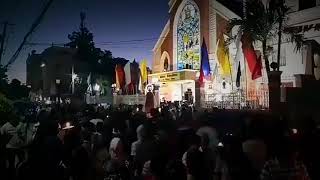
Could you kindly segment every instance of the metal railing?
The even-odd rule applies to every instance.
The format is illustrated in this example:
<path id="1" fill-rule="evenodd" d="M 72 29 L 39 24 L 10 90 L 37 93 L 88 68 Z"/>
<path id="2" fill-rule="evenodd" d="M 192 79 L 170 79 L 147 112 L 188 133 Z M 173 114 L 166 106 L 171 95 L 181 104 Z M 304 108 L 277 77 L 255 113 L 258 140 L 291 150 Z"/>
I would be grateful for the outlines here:
<path id="1" fill-rule="evenodd" d="M 219 93 L 211 94 L 205 94 L 203 98 L 204 100 L 202 104 L 203 109 L 204 108 L 211 108 L 216 107 L 220 109 L 268 109 L 269 105 L 269 92 L 266 90 L 260 90 L 258 91 L 245 93 L 240 91 L 239 92 L 231 93 L 227 93 L 223 94 Z"/>

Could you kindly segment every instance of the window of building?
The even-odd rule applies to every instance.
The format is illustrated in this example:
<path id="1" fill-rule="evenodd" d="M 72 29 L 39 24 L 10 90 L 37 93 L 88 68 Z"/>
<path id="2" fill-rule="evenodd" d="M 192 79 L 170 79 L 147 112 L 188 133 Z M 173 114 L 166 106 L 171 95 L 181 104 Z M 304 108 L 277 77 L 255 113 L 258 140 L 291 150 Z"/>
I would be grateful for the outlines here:
<path id="1" fill-rule="evenodd" d="M 311 8 L 316 6 L 317 2 L 317 0 L 299 0 L 299 10 L 302 10 Z"/>
<path id="2" fill-rule="evenodd" d="M 191 69 L 200 70 L 200 14 L 198 9 L 195 4 L 191 2 L 187 2 L 183 8 L 179 16 L 177 26 L 177 56 L 178 70 L 183 69 Z"/>

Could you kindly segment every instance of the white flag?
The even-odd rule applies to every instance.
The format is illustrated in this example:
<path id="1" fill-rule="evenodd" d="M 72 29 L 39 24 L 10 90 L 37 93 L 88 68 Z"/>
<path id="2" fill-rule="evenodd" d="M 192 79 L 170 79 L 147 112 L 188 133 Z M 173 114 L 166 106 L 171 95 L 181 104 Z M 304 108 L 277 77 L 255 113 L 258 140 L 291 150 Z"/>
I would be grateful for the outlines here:
<path id="1" fill-rule="evenodd" d="M 87 86 L 88 84 L 87 92 L 91 94 L 92 93 L 91 80 L 91 72 L 90 72 L 87 78 Z"/>
<path id="2" fill-rule="evenodd" d="M 91 74 L 90 72 L 87 78 L 87 85 L 89 86 L 91 83 Z"/>
<path id="3" fill-rule="evenodd" d="M 243 71 L 245 65 L 244 58 L 245 58 L 243 53 L 242 46 L 241 38 L 243 33 L 242 32 L 241 30 L 240 30 L 237 36 L 236 40 L 235 44 L 236 43 L 237 52 L 236 53 L 235 59 L 234 61 L 237 66 L 235 66 L 235 72 L 237 72 L 237 70 L 239 62 L 240 60 L 241 67 L 241 71 Z"/>
<path id="4" fill-rule="evenodd" d="M 143 89 L 141 88 L 143 88 L 141 75 L 139 77 L 139 83 L 138 90 L 142 93 L 143 93 Z"/>
<path id="5" fill-rule="evenodd" d="M 131 71 L 130 64 L 132 63 L 128 62 L 124 67 L 125 76 L 126 86 L 130 84 L 131 82 Z"/>

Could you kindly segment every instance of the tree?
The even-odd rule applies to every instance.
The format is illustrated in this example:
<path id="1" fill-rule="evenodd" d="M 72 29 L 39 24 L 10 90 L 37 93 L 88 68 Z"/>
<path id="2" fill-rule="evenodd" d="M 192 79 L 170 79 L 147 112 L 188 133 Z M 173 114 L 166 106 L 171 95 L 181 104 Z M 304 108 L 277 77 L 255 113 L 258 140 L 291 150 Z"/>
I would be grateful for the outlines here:
<path id="1" fill-rule="evenodd" d="M 22 84 L 21 83 L 18 79 L 13 79 L 9 85 L 8 86 L 8 90 L 7 97 L 12 100 L 16 100 L 21 99 L 28 98 L 30 89 L 26 86 Z"/>
<path id="2" fill-rule="evenodd" d="M 66 45 L 73 48 L 77 48 L 77 57 L 81 60 L 88 62 L 91 66 L 92 65 L 95 63 L 95 59 L 98 52 L 97 51 L 97 50 L 93 41 L 93 34 L 89 31 L 85 25 L 85 13 L 81 12 L 80 15 L 81 22 L 80 23 L 79 31 L 75 31 L 68 35 L 68 39 L 71 41 Z"/>
<path id="3" fill-rule="evenodd" d="M 245 18 L 241 19 L 231 19 L 229 22 L 229 31 L 231 31 L 235 26 L 239 26 L 239 32 L 244 32 L 255 42 L 261 42 L 262 46 L 262 55 L 264 60 L 267 73 L 271 72 L 270 71 L 270 64 L 268 59 L 269 55 L 267 44 L 269 40 L 273 40 L 278 34 L 281 46 L 281 35 L 283 31 L 283 26 L 285 23 L 286 17 L 289 11 L 289 9 L 282 0 L 271 0 L 266 7 L 260 0 L 248 0 L 246 4 L 246 11 Z M 292 42 L 296 42 L 297 50 L 300 50 L 303 36 L 298 36 L 290 33 L 291 38 Z M 280 60 L 280 51 L 278 51 L 278 61 Z M 279 66 L 279 62 L 278 63 L 277 66 Z M 233 39 L 234 37 L 230 38 Z"/>
<path id="4" fill-rule="evenodd" d="M 10 113 L 12 113 L 13 109 L 12 102 L 8 99 L 4 95 L 0 93 L 0 118 L 1 116 L 0 121 L 0 126 L 2 126 L 8 119 L 6 118 L 8 118 Z"/>
<path id="5" fill-rule="evenodd" d="M 77 48 L 77 55 L 76 59 L 83 60 L 81 61 L 87 62 L 88 66 L 88 72 L 77 72 L 78 75 L 83 74 L 82 80 L 77 84 L 76 94 L 80 95 L 84 93 L 88 87 L 86 79 L 91 72 L 91 82 L 94 83 L 104 82 L 104 85 L 107 86 L 107 82 L 113 82 L 115 74 L 115 65 L 119 63 L 122 64 L 128 62 L 128 60 L 121 58 L 114 58 L 111 51 L 105 50 L 95 47 L 94 36 L 88 29 L 85 25 L 85 14 L 80 12 L 80 18 L 81 20 L 79 30 L 75 31 L 68 35 L 70 42 L 66 45 L 73 48 Z M 102 83 L 99 84 L 102 86 Z"/>

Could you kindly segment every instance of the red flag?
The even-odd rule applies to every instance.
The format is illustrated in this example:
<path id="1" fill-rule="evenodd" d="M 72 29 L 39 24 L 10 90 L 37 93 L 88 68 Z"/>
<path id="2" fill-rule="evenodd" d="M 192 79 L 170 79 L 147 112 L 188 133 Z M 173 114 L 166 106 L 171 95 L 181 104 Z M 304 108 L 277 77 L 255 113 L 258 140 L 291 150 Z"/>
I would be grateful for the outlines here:
<path id="1" fill-rule="evenodd" d="M 247 34 L 243 34 L 242 39 L 241 37 L 242 47 L 243 53 L 247 61 L 249 68 L 250 71 L 252 75 L 252 80 L 254 80 L 262 76 L 262 70 L 261 72 L 262 67 L 261 60 L 261 54 L 258 58 L 257 55 L 252 44 L 252 40 L 251 39 Z"/>

